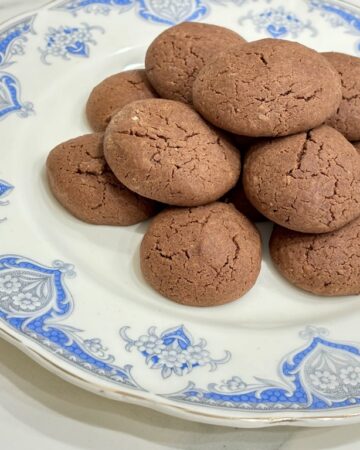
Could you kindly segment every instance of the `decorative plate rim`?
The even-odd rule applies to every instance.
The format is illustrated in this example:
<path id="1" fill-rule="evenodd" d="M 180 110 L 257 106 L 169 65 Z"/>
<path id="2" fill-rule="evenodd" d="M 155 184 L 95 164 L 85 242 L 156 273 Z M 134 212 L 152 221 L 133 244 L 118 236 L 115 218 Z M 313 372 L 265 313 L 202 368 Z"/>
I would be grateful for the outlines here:
<path id="1" fill-rule="evenodd" d="M 206 413 L 173 403 L 165 403 L 163 398 L 149 392 L 135 393 L 130 390 L 118 388 L 116 390 L 109 387 L 105 390 L 103 386 L 97 385 L 95 381 L 90 382 L 86 377 L 72 372 L 57 364 L 48 357 L 48 353 L 38 344 L 17 333 L 0 321 L 0 337 L 17 348 L 49 372 L 72 384 L 92 393 L 109 399 L 146 407 L 164 414 L 169 414 L 184 420 L 193 421 L 216 425 L 221 425 L 229 427 L 248 428 L 258 428 L 274 426 L 281 426 L 323 427 L 336 425 L 341 426 L 346 418 L 346 424 L 354 424 L 359 422 L 360 413 L 352 413 L 333 416 L 327 415 L 312 417 L 308 415 L 285 416 L 261 417 L 250 416 L 244 417 Z M 149 394 L 155 399 L 148 398 Z"/>
<path id="2" fill-rule="evenodd" d="M 185 403 L 175 403 L 169 398 L 147 391 L 133 391 L 125 387 L 109 385 L 106 380 L 102 380 L 89 373 L 78 370 L 66 361 L 57 358 L 38 342 L 33 341 L 30 337 L 16 331 L 0 319 L 0 336 L 15 346 L 46 369 L 67 381 L 89 391 L 112 399 L 140 405 L 156 410 L 163 413 L 170 414 L 185 419 L 220 425 L 242 427 L 262 427 L 278 425 L 319 426 L 342 425 L 345 420 L 348 424 L 359 422 L 360 412 L 349 412 L 344 415 L 344 409 L 331 411 L 327 414 L 313 416 L 311 411 L 302 414 L 298 411 L 285 411 L 281 412 L 267 411 L 267 417 L 251 415 L 247 416 L 236 414 L 236 410 L 209 409 L 205 412 L 201 405 Z M 14 23 L 21 18 L 29 16 L 43 10 L 47 10 L 54 4 L 59 3 L 59 0 L 51 0 L 40 7 L 31 9 L 4 21 L 0 25 L 2 27 Z M 341 4 L 359 8 L 359 5 L 355 5 L 348 1 L 341 0 Z M 246 414 L 244 410 L 240 410 L 241 414 Z M 14 188 L 9 183 L 10 189 Z"/>

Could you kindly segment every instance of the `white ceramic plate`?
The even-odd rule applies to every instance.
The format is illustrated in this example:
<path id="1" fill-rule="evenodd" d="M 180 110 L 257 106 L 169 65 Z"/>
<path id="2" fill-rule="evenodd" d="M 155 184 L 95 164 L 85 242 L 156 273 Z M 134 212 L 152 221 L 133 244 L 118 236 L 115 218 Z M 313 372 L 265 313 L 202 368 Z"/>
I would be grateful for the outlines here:
<path id="1" fill-rule="evenodd" d="M 288 424 L 315 426 L 356 422 L 360 416 L 360 302 L 356 297 L 326 299 L 309 295 L 290 286 L 276 273 L 269 260 L 266 242 L 270 226 L 263 225 L 265 255 L 260 277 L 254 289 L 239 301 L 221 307 L 200 309 L 181 306 L 164 299 L 145 284 L 139 270 L 138 248 L 147 223 L 127 228 L 90 226 L 73 218 L 52 197 L 46 182 L 44 163 L 49 150 L 61 141 L 90 131 L 84 116 L 84 106 L 91 88 L 106 76 L 129 68 L 142 67 L 146 46 L 167 26 L 185 20 L 203 20 L 232 28 L 251 40 L 266 36 L 298 40 L 321 51 L 335 50 L 356 54 L 360 52 L 360 5 L 350 1 L 296 0 L 60 0 L 4 24 L 0 28 L 0 205 L 2 222 L 0 226 L 0 334 L 48 368 L 68 380 L 94 392 L 116 399 L 136 403 L 188 419 L 231 426 L 248 427 Z"/>

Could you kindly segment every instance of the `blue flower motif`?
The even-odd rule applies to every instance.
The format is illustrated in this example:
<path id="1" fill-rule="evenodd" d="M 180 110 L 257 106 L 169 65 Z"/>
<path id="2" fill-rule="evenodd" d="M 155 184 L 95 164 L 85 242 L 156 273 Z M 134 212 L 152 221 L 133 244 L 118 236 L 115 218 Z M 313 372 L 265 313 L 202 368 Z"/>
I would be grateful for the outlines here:
<path id="1" fill-rule="evenodd" d="M 318 387 L 321 389 L 328 389 L 332 390 L 337 388 L 339 385 L 336 374 L 328 370 L 316 370 L 312 373 L 310 373 L 309 377 L 314 387 Z"/>
<path id="2" fill-rule="evenodd" d="M 253 376 L 254 382 L 246 382 L 237 374 L 219 383 L 208 383 L 206 387 L 201 387 L 190 381 L 186 387 L 177 392 L 162 395 L 172 401 L 233 410 L 326 410 L 360 405 L 360 345 L 332 341 L 324 338 L 328 333 L 327 329 L 309 326 L 298 334 L 307 343 L 284 357 L 278 367 L 279 379 L 273 380 Z M 56 260 L 52 267 L 43 266 L 24 257 L 5 255 L 0 258 L 0 320 L 19 333 L 30 338 L 57 357 L 106 381 L 139 390 L 144 390 L 130 373 L 131 365 L 118 366 L 114 364 L 115 359 L 99 337 L 82 337 L 85 332 L 64 323 L 63 319 L 71 317 L 74 306 L 73 299 L 64 284 L 64 276 L 73 277 L 75 273 L 72 265 Z M 126 334 L 130 327 L 125 326 L 120 329 L 120 335 L 126 343 L 126 350 L 131 351 L 134 347 L 143 356 L 149 368 L 159 370 L 164 380 L 174 375 L 181 376 L 191 373 L 194 369 L 207 366 L 214 371 L 218 365 L 228 362 L 231 356 L 227 351 L 222 359 L 213 359 L 204 339 L 195 340 L 182 324 L 158 333 L 155 327 L 150 327 L 147 333 L 133 339 Z"/>
<path id="3" fill-rule="evenodd" d="M 208 8 L 202 0 L 184 0 L 180 1 L 176 0 L 137 0 L 138 13 L 143 19 L 157 23 L 161 23 L 169 25 L 174 25 L 186 21 L 194 21 L 206 16 L 208 12 Z"/>
<path id="4" fill-rule="evenodd" d="M 21 19 L 4 27 L 0 32 L 0 68 L 2 69 L 15 63 L 14 57 L 19 56 L 24 54 L 24 44 L 27 40 L 27 34 L 33 33 L 33 22 L 36 16 L 35 14 Z M 29 102 L 22 103 L 20 97 L 20 82 L 14 75 L 4 72 L 0 72 L 0 120 L 4 119 L 10 114 L 14 112 L 20 117 L 28 117 L 33 111 L 33 105 Z"/>
<path id="5" fill-rule="evenodd" d="M 338 2 L 336 2 L 325 0 L 309 0 L 310 11 L 319 10 L 322 16 L 326 18 L 334 27 L 342 26 L 346 26 L 350 32 L 359 33 L 360 31 L 360 16 L 358 15 L 352 10 L 339 6 Z"/>
<path id="6" fill-rule="evenodd" d="M 247 384 L 243 381 L 241 377 L 237 376 L 234 376 L 229 379 L 222 382 L 219 387 L 220 390 L 235 392 L 243 391 L 247 388 Z"/>
<path id="7" fill-rule="evenodd" d="M 6 199 L 6 201 L 2 201 L 1 199 L 5 197 L 11 192 L 14 187 L 9 183 L 4 180 L 2 180 L 0 179 L 0 205 L 6 205 L 9 203 Z"/>
<path id="8" fill-rule="evenodd" d="M 13 311 L 20 311 L 26 313 L 29 311 L 31 312 L 39 310 L 42 306 L 41 299 L 32 293 L 30 292 L 20 292 L 20 293 L 13 295 L 11 301 L 11 306 Z"/>
<path id="9" fill-rule="evenodd" d="M 21 284 L 17 278 L 12 276 L 13 275 L 7 274 L 9 275 L 1 276 L 0 279 L 0 292 L 6 294 L 4 295 L 17 294 L 21 288 Z"/>
<path id="10" fill-rule="evenodd" d="M 129 364 L 122 367 L 113 364 L 114 359 L 113 355 L 109 354 L 101 339 L 92 337 L 85 339 L 80 335 L 82 331 L 66 324 L 60 322 L 72 314 L 74 306 L 72 297 L 64 285 L 64 277 L 74 278 L 75 274 L 73 265 L 56 260 L 52 267 L 43 266 L 26 258 L 10 255 L 3 255 L 0 259 L 0 321 L 5 322 L 14 329 L 38 343 L 50 352 L 73 365 L 103 379 L 135 389 L 141 390 L 141 388 L 131 376 Z"/>
<path id="11" fill-rule="evenodd" d="M 249 12 L 246 16 L 242 17 L 239 21 L 241 23 L 247 20 L 251 20 L 255 26 L 258 32 L 264 32 L 274 38 L 283 38 L 289 35 L 294 38 L 295 38 L 302 32 L 307 29 L 311 31 L 313 37 L 317 33 L 310 21 L 304 22 L 298 18 L 295 14 L 285 10 L 282 6 L 275 8 L 270 8 L 258 13 Z"/>
<path id="12" fill-rule="evenodd" d="M 360 367 L 358 366 L 353 366 L 351 365 L 340 369 L 340 377 L 344 385 L 359 386 L 360 384 Z"/>
<path id="13" fill-rule="evenodd" d="M 33 109 L 33 104 L 30 102 L 21 102 L 21 93 L 20 82 L 15 76 L 5 72 L 0 72 L 0 121 L 6 117 L 10 114 L 14 112 L 20 117 L 24 118 L 27 117 L 34 112 Z"/>
<path id="14" fill-rule="evenodd" d="M 10 193 L 14 188 L 11 184 L 4 180 L 1 180 L 0 178 L 0 206 L 5 206 L 9 204 L 9 201 L 7 200 L 1 200 L 3 199 L 9 195 Z M 6 218 L 0 218 L 0 223 L 6 220 Z"/>
<path id="15" fill-rule="evenodd" d="M 182 324 L 181 326 L 165 330 L 159 336 L 156 331 L 156 327 L 150 327 L 147 334 L 141 336 L 137 339 L 133 340 L 126 334 L 129 327 L 125 326 L 120 329 L 120 335 L 127 343 L 125 347 L 129 352 L 134 346 L 146 359 L 146 364 L 153 369 L 161 369 L 161 374 L 163 378 L 167 378 L 174 374 L 180 376 L 191 372 L 194 368 L 210 365 L 210 370 L 214 371 L 219 364 L 223 364 L 229 361 L 231 356 L 230 352 L 226 351 L 225 356 L 221 359 L 213 359 L 206 348 L 207 344 L 203 338 L 199 342 L 195 342 L 188 330 Z"/>
<path id="16" fill-rule="evenodd" d="M 72 13 L 74 15 L 81 11 L 88 12 L 86 13 L 102 14 L 106 15 L 114 9 L 120 13 L 124 12 L 133 7 L 136 0 L 66 0 L 58 3 L 53 9 L 60 10 Z"/>
<path id="17" fill-rule="evenodd" d="M 316 10 L 320 11 L 321 16 L 325 18 L 334 28 L 340 27 L 344 27 L 348 33 L 352 34 L 356 36 L 360 36 L 360 15 L 356 13 L 353 9 L 347 8 L 341 5 L 341 6 L 336 2 L 325 0 L 309 0 L 310 11 Z M 355 48 L 357 52 L 360 52 L 360 40 L 355 41 Z"/>
<path id="18" fill-rule="evenodd" d="M 101 27 L 93 26 L 84 23 L 76 27 L 62 26 L 58 28 L 52 28 L 51 26 L 45 36 L 46 45 L 44 49 L 39 49 L 41 54 L 41 60 L 46 64 L 50 64 L 47 60 L 48 56 L 60 57 L 66 60 L 73 56 L 84 57 L 88 57 L 90 49 L 89 44 L 97 44 L 93 37 L 93 29 L 103 33 L 104 31 Z"/>
<path id="19" fill-rule="evenodd" d="M 32 15 L 21 19 L 11 24 L 0 31 L 0 66 L 4 67 L 8 66 L 13 63 L 13 56 L 20 55 L 24 55 L 24 44 L 27 40 L 27 33 L 33 33 L 33 22 L 36 15 Z"/>
<path id="20" fill-rule="evenodd" d="M 107 14 L 113 10 L 123 13 L 134 7 L 135 7 L 139 16 L 145 20 L 160 24 L 173 25 L 185 21 L 192 21 L 204 18 L 209 13 L 209 6 L 202 0 L 66 0 L 56 5 L 54 9 L 70 12 L 75 15 L 81 11 L 89 13 L 102 14 Z M 241 3 L 247 0 L 233 0 L 234 3 Z"/>
<path id="21" fill-rule="evenodd" d="M 298 334 L 307 341 L 307 345 L 291 353 L 283 359 L 279 366 L 279 373 L 282 379 L 277 381 L 254 377 L 255 383 L 245 383 L 241 377 L 235 376 L 219 384 L 215 383 L 209 383 L 206 389 L 197 387 L 194 383 L 189 383 L 187 387 L 179 392 L 165 396 L 170 399 L 185 402 L 213 405 L 218 407 L 263 410 L 290 409 L 316 410 L 345 407 L 360 404 L 360 347 L 354 345 L 330 341 L 322 338 L 329 333 L 326 329 L 309 326 Z"/>
<path id="22" fill-rule="evenodd" d="M 15 316 L 24 317 L 29 315 L 33 316 L 34 313 L 45 312 L 56 307 L 57 298 L 52 287 L 53 279 L 52 275 L 47 273 L 40 274 L 29 271 L 11 270 L 0 269 L 0 309 L 11 316 Z"/>
<path id="23" fill-rule="evenodd" d="M 114 359 L 115 358 L 111 355 L 107 355 L 108 348 L 103 345 L 101 339 L 97 338 L 90 338 L 92 339 L 87 339 L 83 340 L 83 344 L 86 349 L 93 355 L 96 356 L 101 359 L 109 360 L 113 361 Z"/>

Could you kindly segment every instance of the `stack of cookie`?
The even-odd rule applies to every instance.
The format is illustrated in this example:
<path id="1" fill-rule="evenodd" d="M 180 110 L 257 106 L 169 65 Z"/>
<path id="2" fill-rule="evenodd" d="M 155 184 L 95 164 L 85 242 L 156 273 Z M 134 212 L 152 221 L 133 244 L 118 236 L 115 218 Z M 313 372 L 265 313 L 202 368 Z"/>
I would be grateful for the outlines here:
<path id="1" fill-rule="evenodd" d="M 109 77 L 92 90 L 86 108 L 89 122 L 95 132 L 61 144 L 51 151 L 47 161 L 49 184 L 56 198 L 76 217 L 93 224 L 131 225 L 156 215 L 144 237 L 141 247 L 141 266 L 145 279 L 164 296 L 182 304 L 200 306 L 218 305 L 240 298 L 255 284 L 261 264 L 261 238 L 252 221 L 267 218 L 276 224 L 270 242 L 271 255 L 280 272 L 292 283 L 308 291 L 324 295 L 360 294 L 360 156 L 351 141 L 360 141 L 360 60 L 351 56 L 332 53 L 322 55 L 298 43 L 268 39 L 248 43 L 234 31 L 208 24 L 186 23 L 168 29 L 155 39 L 147 51 L 144 70 L 127 71 Z M 245 158 L 241 165 L 240 151 Z"/>

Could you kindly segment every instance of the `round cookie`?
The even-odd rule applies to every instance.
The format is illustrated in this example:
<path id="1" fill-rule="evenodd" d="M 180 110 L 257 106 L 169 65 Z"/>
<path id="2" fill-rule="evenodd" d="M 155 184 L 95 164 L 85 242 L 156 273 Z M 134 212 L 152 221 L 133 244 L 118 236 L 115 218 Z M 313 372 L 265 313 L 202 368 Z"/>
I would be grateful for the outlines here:
<path id="1" fill-rule="evenodd" d="M 242 45 L 230 52 L 222 52 L 201 70 L 193 85 L 193 106 L 208 120 L 215 125 L 236 134 L 258 137 L 263 136 L 283 136 L 307 130 L 321 124 L 336 112 L 342 98 L 340 76 L 325 57 L 313 50 L 298 43 L 275 39 L 264 39 Z"/>
<path id="2" fill-rule="evenodd" d="M 280 225 L 300 232 L 315 233 L 329 232 L 340 228 L 360 215 L 360 158 L 355 148 L 338 131 L 328 126 L 324 125 L 311 131 L 281 138 L 264 141 L 252 147 L 245 157 L 243 183 L 246 195 L 254 206 L 269 219 Z"/>
<path id="3" fill-rule="evenodd" d="M 261 239 L 255 227 L 231 205 L 217 202 L 208 205 L 192 208 L 171 208 L 159 214 L 153 221 L 143 239 L 140 251 L 141 269 L 145 278 L 152 287 L 164 296 L 176 302 L 191 306 L 215 306 L 232 301 L 244 295 L 254 284 L 259 274 L 261 262 Z"/>
<path id="4" fill-rule="evenodd" d="M 326 123 L 339 131 L 350 141 L 360 140 L 360 59 L 356 57 L 341 53 L 330 52 L 323 54 L 338 72 L 341 78 L 342 88 L 342 100 L 336 112 Z"/>
<path id="5" fill-rule="evenodd" d="M 157 99 L 150 99 L 131 103 L 126 106 L 113 117 L 106 131 L 104 144 L 106 160 L 118 179 L 131 190 L 146 197 L 168 204 L 180 206 L 195 206 L 208 203 L 221 197 L 236 184 L 240 174 L 240 153 L 226 138 L 219 134 L 196 113 L 189 105 L 171 100 Z"/>
<path id="6" fill-rule="evenodd" d="M 334 232 L 323 234 L 303 234 L 280 227 L 275 225 L 270 241 L 270 254 L 275 265 L 281 274 L 290 282 L 300 288 L 315 294 L 330 296 L 360 294 L 360 217 L 342 228 Z"/>
<path id="7" fill-rule="evenodd" d="M 195 22 L 185 22 L 166 30 L 155 39 L 147 50 L 145 61 L 146 72 L 150 81 L 161 97 L 191 103 L 192 99 L 192 85 L 199 71 L 214 54 L 231 46 L 241 44 L 246 41 L 236 33 L 223 27 Z"/>
<path id="8" fill-rule="evenodd" d="M 99 225 L 131 225 L 143 221 L 157 212 L 156 203 L 142 197 L 130 191 L 117 180 L 110 170 L 103 156 L 103 133 L 95 133 L 78 137 L 60 144 L 51 151 L 47 159 L 46 167 L 50 187 L 57 200 L 74 216 L 86 222 Z"/>
<path id="9" fill-rule="evenodd" d="M 93 89 L 88 99 L 86 106 L 86 112 L 87 118 L 92 128 L 96 131 L 104 131 L 111 119 L 112 115 L 122 108 L 125 105 L 134 101 L 149 98 L 156 98 L 157 95 L 150 84 L 146 76 L 145 70 L 141 69 L 121 72 L 113 75 L 105 79 Z"/>

